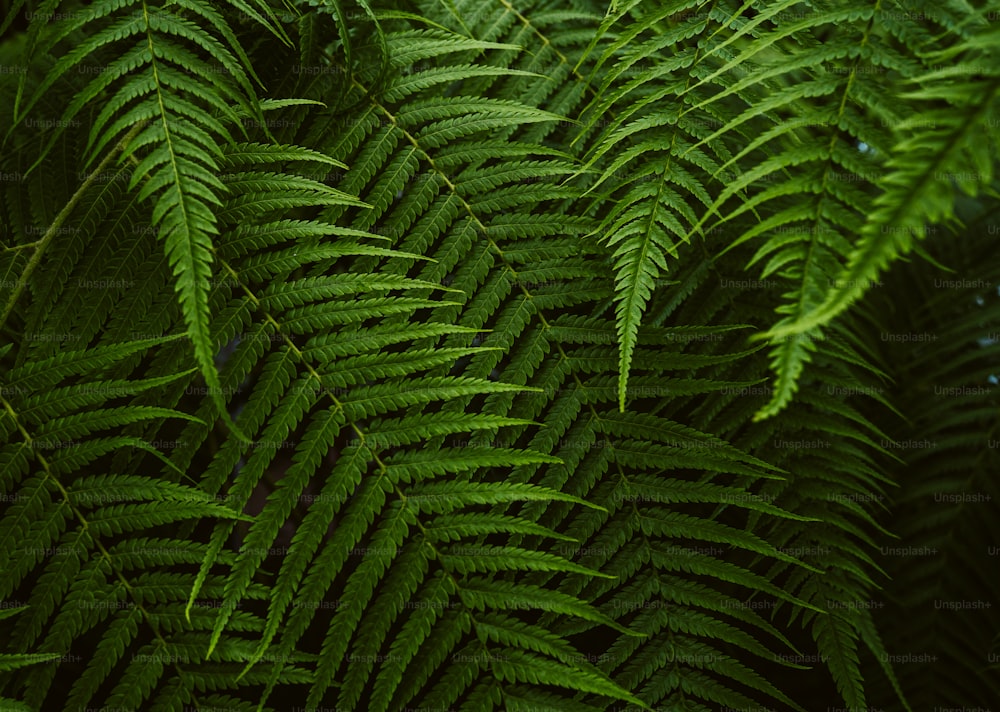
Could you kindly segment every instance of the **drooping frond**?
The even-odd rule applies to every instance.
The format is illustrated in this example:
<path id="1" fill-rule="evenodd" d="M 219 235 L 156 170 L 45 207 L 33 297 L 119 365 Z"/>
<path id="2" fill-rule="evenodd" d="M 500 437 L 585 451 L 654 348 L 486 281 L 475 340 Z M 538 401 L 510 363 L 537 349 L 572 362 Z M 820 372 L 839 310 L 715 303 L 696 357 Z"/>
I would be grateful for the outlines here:
<path id="1" fill-rule="evenodd" d="M 997 151 L 997 96 L 1000 80 L 996 73 L 996 54 L 1000 41 L 996 28 L 987 28 L 957 47 L 939 51 L 930 57 L 932 69 L 910 81 L 921 86 L 902 95 L 908 99 L 918 100 L 926 109 L 900 123 L 900 140 L 892 152 L 897 157 L 889 162 L 890 173 L 885 177 L 885 190 L 875 203 L 876 210 L 865 226 L 861 241 L 852 254 L 841 279 L 847 287 L 829 295 L 805 324 L 828 322 L 860 296 L 865 288 L 896 258 L 909 252 L 915 238 L 922 238 L 931 226 L 953 220 L 956 197 L 960 194 L 975 196 L 992 183 Z M 957 57 L 958 64 L 941 67 L 941 63 Z"/>
<path id="2" fill-rule="evenodd" d="M 70 47 L 55 61 L 29 99 L 15 102 L 12 130 L 66 73 L 96 74 L 65 107 L 35 167 L 66 127 L 77 125 L 82 112 L 101 106 L 91 124 L 84 150 L 87 158 L 81 167 L 92 169 L 74 198 L 116 165 L 127 165 L 130 172 L 129 189 L 142 185 L 136 199 L 151 202 L 151 226 L 163 241 L 196 359 L 210 389 L 219 390 L 209 330 L 208 288 L 212 273 L 213 237 L 218 234 L 215 212 L 227 188 L 217 179 L 219 146 L 233 141 L 237 107 L 259 117 L 249 60 L 223 15 L 203 3 L 177 2 L 158 7 L 138 2 L 101 1 L 83 11 L 59 12 L 60 3 L 47 3 L 47 11 L 36 13 L 33 30 L 39 41 L 33 52 L 46 55 Z M 221 398 L 214 399 L 223 417 L 227 415 Z M 35 249 L 39 255 L 47 244 L 45 237 Z M 58 19 L 49 26 L 49 15 Z"/>

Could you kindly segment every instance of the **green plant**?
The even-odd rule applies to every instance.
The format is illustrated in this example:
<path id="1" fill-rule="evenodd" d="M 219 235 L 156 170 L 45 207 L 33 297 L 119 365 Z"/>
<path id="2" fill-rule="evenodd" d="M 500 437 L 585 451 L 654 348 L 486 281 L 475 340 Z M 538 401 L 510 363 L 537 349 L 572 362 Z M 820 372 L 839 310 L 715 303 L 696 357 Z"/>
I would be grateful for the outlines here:
<path id="1" fill-rule="evenodd" d="M 998 266 L 992 258 L 1000 80 L 1000 4 L 799 2 L 445 2 L 18 0 L 5 2 L 0 51 L 2 278 L 0 513 L 0 696 L 14 710 L 598 710 L 923 709 L 997 702 L 995 579 L 996 375 Z M 985 605 L 960 613 L 954 602 L 974 598 Z"/>

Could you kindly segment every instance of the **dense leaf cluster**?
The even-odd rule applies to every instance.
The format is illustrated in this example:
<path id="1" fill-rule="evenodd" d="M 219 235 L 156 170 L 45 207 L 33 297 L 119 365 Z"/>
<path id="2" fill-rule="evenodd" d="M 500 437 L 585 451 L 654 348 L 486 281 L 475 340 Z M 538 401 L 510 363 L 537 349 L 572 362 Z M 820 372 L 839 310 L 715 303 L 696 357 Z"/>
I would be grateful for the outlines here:
<path id="1" fill-rule="evenodd" d="M 1000 347 L 995 175 L 1000 122 L 1000 3 L 819 0 L 748 1 L 411 0 L 373 4 L 366 0 L 7 0 L 0 44 L 0 327 L 0 702 L 9 710 L 446 710 L 530 712 L 930 709 L 1000 703 L 1000 602 L 995 602 L 1000 498 L 996 361 Z"/>

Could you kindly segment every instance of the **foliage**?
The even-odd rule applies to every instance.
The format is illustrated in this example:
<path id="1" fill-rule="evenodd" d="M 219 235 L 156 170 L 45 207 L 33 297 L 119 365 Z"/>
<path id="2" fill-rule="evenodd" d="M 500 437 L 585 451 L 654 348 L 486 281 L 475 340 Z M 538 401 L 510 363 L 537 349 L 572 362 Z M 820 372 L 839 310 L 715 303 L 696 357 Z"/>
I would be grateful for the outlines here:
<path id="1" fill-rule="evenodd" d="M 1000 139 L 1000 4 L 838 0 L 599 2 L 268 0 L 8 0 L 0 45 L 0 214 L 2 218 L 0 384 L 0 702 L 16 710 L 571 710 L 924 709 L 1000 702 L 995 594 L 998 311 L 994 171 Z"/>

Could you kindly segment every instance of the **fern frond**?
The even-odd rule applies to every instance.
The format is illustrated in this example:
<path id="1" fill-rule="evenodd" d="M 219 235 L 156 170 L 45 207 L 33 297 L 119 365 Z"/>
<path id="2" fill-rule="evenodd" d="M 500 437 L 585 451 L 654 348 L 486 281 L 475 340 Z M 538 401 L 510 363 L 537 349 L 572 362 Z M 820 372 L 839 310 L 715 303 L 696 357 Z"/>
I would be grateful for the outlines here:
<path id="1" fill-rule="evenodd" d="M 793 323 L 797 331 L 830 321 L 861 296 L 893 260 L 910 253 L 914 240 L 925 236 L 929 225 L 945 223 L 953 218 L 956 198 L 960 194 L 975 196 L 992 183 L 997 147 L 996 122 L 990 118 L 996 114 L 1000 78 L 990 69 L 1000 38 L 995 28 L 983 30 L 957 47 L 942 50 L 928 58 L 932 67 L 920 76 L 908 78 L 910 84 L 920 84 L 922 88 L 903 92 L 902 97 L 929 107 L 918 114 L 899 123 L 897 134 L 899 138 L 888 164 L 889 171 L 884 180 L 885 187 L 840 278 L 847 287 L 830 293 L 809 315 Z M 939 69 L 934 66 L 957 56 L 962 58 L 954 65 Z M 963 82 L 955 82 L 956 77 L 965 77 Z"/>

